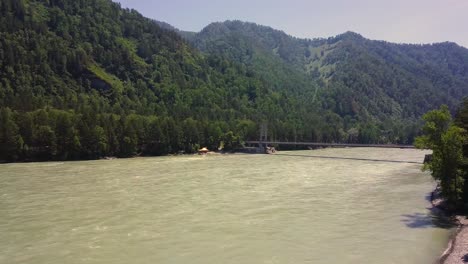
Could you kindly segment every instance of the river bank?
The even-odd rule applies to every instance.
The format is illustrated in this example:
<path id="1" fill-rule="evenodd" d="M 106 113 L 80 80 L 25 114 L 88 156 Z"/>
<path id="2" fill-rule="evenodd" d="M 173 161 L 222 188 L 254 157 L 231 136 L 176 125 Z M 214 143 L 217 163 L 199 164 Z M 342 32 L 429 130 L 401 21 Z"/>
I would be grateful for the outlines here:
<path id="1" fill-rule="evenodd" d="M 457 230 L 453 237 L 450 241 L 448 247 L 440 259 L 440 264 L 459 264 L 468 263 L 468 219 L 464 216 L 457 216 L 456 220 L 458 224 Z"/>
<path id="2" fill-rule="evenodd" d="M 453 221 L 456 223 L 457 229 L 450 240 L 448 244 L 447 248 L 442 255 L 439 260 L 439 264 L 461 264 L 468 263 L 468 218 L 465 216 L 455 215 Z M 444 201 L 440 197 L 440 190 L 438 187 L 431 193 L 431 202 L 433 207 L 439 209 L 448 215 L 452 215 L 443 205 Z"/>

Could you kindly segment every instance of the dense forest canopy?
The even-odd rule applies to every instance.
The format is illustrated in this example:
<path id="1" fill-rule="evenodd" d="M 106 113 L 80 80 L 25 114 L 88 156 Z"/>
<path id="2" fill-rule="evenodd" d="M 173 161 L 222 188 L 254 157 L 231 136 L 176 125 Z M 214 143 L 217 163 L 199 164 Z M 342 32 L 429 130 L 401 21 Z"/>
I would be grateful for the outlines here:
<path id="1" fill-rule="evenodd" d="M 134 10 L 125 9 L 110 0 L 0 0 L 0 161 L 68 159 L 91 159 L 107 156 L 159 155 L 181 151 L 192 152 L 202 146 L 214 149 L 221 147 L 228 150 L 238 147 L 244 139 L 258 139 L 258 125 L 267 122 L 270 139 L 290 141 L 358 142 L 367 143 L 411 143 L 420 128 L 419 117 L 426 111 L 445 102 L 452 110 L 462 97 L 468 94 L 468 50 L 451 43 L 428 45 L 401 45 L 367 40 L 354 33 L 348 33 L 329 39 L 305 40 L 294 38 L 271 28 L 235 21 L 213 24 L 198 33 L 180 31 L 167 24 L 145 18 Z"/>

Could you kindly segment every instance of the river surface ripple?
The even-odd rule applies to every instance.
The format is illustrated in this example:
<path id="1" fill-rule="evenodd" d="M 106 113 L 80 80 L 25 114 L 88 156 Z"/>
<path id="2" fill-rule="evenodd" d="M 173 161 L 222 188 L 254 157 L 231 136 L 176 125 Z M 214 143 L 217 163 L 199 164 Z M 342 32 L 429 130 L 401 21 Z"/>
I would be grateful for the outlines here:
<path id="1" fill-rule="evenodd" d="M 421 162 L 427 152 L 408 149 L 344 148 L 307 151 L 281 152 L 277 155 L 220 155 L 164 157 L 91 161 L 8 164 L 0 165 L 0 263 L 113 263 L 301 263 L 433 263 L 445 248 L 451 230 L 441 223 L 436 215 L 430 214 L 428 196 L 434 185 L 429 174 L 421 171 Z"/>

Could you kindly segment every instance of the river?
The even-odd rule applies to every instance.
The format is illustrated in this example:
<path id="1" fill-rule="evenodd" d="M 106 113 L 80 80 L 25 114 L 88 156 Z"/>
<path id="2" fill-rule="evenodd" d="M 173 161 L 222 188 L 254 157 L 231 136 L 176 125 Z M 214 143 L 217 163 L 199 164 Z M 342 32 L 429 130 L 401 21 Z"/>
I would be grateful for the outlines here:
<path id="1" fill-rule="evenodd" d="M 307 151 L 286 151 L 273 155 L 222 155 L 159 157 L 90 161 L 4 164 L 0 166 L 0 263 L 32 263 L 36 264 L 71 263 L 192 263 L 246 263 L 433 263 L 446 247 L 451 231 L 441 224 L 438 218 L 430 213 L 428 195 L 435 185 L 429 174 L 420 170 L 425 151 L 410 149 L 344 148 Z"/>

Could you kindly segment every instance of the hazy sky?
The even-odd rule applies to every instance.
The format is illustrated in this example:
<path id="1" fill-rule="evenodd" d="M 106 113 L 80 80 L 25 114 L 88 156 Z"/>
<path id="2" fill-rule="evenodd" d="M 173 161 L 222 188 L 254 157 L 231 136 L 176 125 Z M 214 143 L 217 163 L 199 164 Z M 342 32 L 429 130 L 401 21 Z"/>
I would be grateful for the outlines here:
<path id="1" fill-rule="evenodd" d="M 282 30 L 293 36 L 310 38 L 334 36 L 349 30 L 359 33 L 368 38 L 394 42 L 413 43 L 427 43 L 447 41 L 453 41 L 468 48 L 468 0 L 308 0 L 171 0 L 113 0 L 121 3 L 123 7 L 134 8 L 147 17 L 166 22 L 182 30 L 199 31 L 205 26 L 212 22 L 237 19 L 269 26 Z"/>

